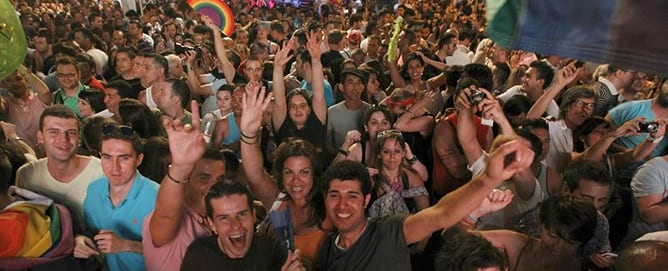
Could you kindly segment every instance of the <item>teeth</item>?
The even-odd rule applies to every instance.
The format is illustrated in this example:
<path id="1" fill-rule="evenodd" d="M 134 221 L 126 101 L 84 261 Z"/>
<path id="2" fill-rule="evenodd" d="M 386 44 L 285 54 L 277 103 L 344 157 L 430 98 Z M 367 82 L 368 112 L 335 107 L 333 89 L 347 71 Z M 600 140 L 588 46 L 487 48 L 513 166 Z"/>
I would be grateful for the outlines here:
<path id="1" fill-rule="evenodd" d="M 347 214 L 337 213 L 337 216 L 341 218 L 347 218 L 351 216 L 351 214 Z"/>
<path id="2" fill-rule="evenodd" d="M 303 187 L 292 187 L 292 191 L 295 192 L 299 192 L 303 191 Z"/>

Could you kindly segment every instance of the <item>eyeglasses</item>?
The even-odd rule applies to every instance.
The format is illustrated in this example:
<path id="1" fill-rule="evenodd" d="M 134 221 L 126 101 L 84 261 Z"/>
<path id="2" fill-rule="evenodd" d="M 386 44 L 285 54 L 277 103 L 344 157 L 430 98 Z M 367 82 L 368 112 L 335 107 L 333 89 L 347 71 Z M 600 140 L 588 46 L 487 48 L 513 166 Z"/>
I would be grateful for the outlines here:
<path id="1" fill-rule="evenodd" d="M 56 77 L 59 78 L 74 78 L 78 75 L 76 74 L 56 74 Z"/>
<path id="2" fill-rule="evenodd" d="M 587 103 L 583 101 L 579 100 L 575 102 L 575 106 L 578 108 L 584 108 L 586 107 L 588 109 L 595 109 L 596 107 L 596 103 Z"/>
<path id="3" fill-rule="evenodd" d="M 381 139 L 380 138 L 393 136 L 396 137 L 403 138 L 401 131 L 394 129 L 387 129 L 389 130 L 384 130 L 377 133 L 377 139 Z"/>
<path id="4" fill-rule="evenodd" d="M 102 132 L 104 136 L 109 136 L 116 132 L 116 131 L 122 136 L 126 138 L 132 138 L 135 134 L 135 132 L 132 127 L 124 125 L 108 124 L 104 124 L 102 128 Z"/>

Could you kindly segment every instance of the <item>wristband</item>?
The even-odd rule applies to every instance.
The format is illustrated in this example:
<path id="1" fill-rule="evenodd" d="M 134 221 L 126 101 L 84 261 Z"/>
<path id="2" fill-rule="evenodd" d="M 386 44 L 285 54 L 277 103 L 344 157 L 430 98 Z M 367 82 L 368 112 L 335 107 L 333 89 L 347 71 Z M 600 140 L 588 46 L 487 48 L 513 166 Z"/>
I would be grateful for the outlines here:
<path id="1" fill-rule="evenodd" d="M 655 144 L 659 143 L 664 137 L 665 136 L 657 137 L 659 138 L 654 138 L 654 137 L 650 135 L 647 139 L 647 141 L 648 141 Z"/>
<path id="2" fill-rule="evenodd" d="M 186 184 L 190 182 L 190 180 L 189 178 L 182 181 L 180 181 L 174 178 L 170 175 L 169 170 L 170 169 L 172 168 L 172 164 L 169 164 L 168 169 L 166 176 L 173 182 L 179 184 Z"/>
<path id="3" fill-rule="evenodd" d="M 347 150 L 342 149 L 338 149 L 338 153 L 339 153 L 347 157 L 348 156 L 350 152 Z"/>
<path id="4" fill-rule="evenodd" d="M 418 161 L 417 157 L 414 154 L 413 157 L 411 159 L 407 159 L 407 162 L 411 165 L 413 165 L 417 163 Z"/>

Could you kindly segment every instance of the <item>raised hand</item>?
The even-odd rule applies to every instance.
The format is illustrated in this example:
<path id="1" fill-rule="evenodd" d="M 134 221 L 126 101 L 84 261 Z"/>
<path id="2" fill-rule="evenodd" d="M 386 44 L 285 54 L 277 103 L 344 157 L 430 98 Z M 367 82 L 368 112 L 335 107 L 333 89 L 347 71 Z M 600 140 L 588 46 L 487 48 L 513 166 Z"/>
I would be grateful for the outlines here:
<path id="1" fill-rule="evenodd" d="M 485 173 L 487 178 L 496 183 L 500 183 L 511 178 L 518 171 L 528 168 L 532 164 L 535 153 L 531 150 L 528 142 L 516 136 L 515 138 L 501 145 L 493 152 L 489 156 L 487 166 Z M 497 140 L 506 138 L 508 137 L 497 137 Z"/>
<path id="2" fill-rule="evenodd" d="M 183 125 L 179 119 L 175 120 L 167 118 L 163 118 L 162 123 L 168 136 L 168 140 L 170 151 L 172 154 L 172 165 L 193 165 L 200 159 L 204 152 L 205 146 L 203 135 L 200 129 L 200 120 L 199 105 L 195 100 L 191 101 L 192 115 L 192 124 L 187 124 Z"/>
<path id="3" fill-rule="evenodd" d="M 566 85 L 572 82 L 577 76 L 582 68 L 577 68 L 575 65 L 576 61 L 572 61 L 572 62 L 560 69 L 557 75 L 557 83 L 562 85 Z"/>
<path id="4" fill-rule="evenodd" d="M 345 136 L 344 142 L 341 147 L 347 150 L 349 147 L 356 143 L 361 141 L 361 137 L 362 137 L 360 132 L 356 130 L 351 130 L 346 133 L 346 138 Z"/>
<path id="5" fill-rule="evenodd" d="M 313 59 L 320 59 L 321 53 L 320 42 L 321 42 L 317 35 L 317 32 L 309 32 L 311 33 L 306 33 L 307 41 L 306 47 L 308 51 L 312 58 Z"/>
<path id="6" fill-rule="evenodd" d="M 292 38 L 287 44 L 275 54 L 274 59 L 274 69 L 279 68 L 282 70 L 292 57 L 290 53 L 292 49 L 292 45 L 294 44 L 294 38 Z"/>
<path id="7" fill-rule="evenodd" d="M 242 101 L 242 115 L 240 119 L 240 123 L 239 128 L 242 134 L 252 137 L 256 136 L 260 129 L 262 123 L 263 115 L 270 103 L 273 93 L 269 93 L 265 98 L 265 88 L 261 86 L 261 83 L 253 82 L 247 85 Z"/>
<path id="8" fill-rule="evenodd" d="M 640 123 L 644 122 L 646 118 L 642 117 L 641 117 L 628 121 L 623 124 L 616 129 L 610 132 L 612 136 L 616 138 L 635 135 L 639 134 L 640 127 Z"/>
<path id="9" fill-rule="evenodd" d="M 505 208 L 512 200 L 514 195 L 511 190 L 504 190 L 494 189 L 482 202 L 478 207 L 478 208 L 471 212 L 471 216 L 478 218 Z"/>
<path id="10" fill-rule="evenodd" d="M 205 15 L 202 15 L 201 18 L 205 25 L 214 31 L 214 33 L 220 31 L 220 28 L 216 25 L 214 24 L 213 20 L 209 17 Z"/>

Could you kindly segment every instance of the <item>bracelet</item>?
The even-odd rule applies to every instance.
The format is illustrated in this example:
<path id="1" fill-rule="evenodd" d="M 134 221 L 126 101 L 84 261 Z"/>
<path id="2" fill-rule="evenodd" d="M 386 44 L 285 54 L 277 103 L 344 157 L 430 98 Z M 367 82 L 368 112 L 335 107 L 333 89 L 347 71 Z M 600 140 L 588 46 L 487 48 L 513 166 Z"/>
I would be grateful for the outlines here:
<path id="1" fill-rule="evenodd" d="M 172 164 L 169 164 L 168 169 L 166 175 L 172 182 L 179 184 L 186 184 L 190 182 L 190 180 L 189 178 L 182 181 L 180 181 L 174 178 L 170 175 L 169 170 L 170 169 L 172 168 Z"/>
<path id="2" fill-rule="evenodd" d="M 654 138 L 654 137 L 650 135 L 647 139 L 647 141 L 648 141 L 655 144 L 659 143 L 664 137 L 665 136 L 657 137 L 659 138 Z"/>
<path id="3" fill-rule="evenodd" d="M 350 152 L 347 150 L 342 149 L 338 149 L 338 153 L 339 153 L 347 157 L 348 156 Z"/>
<path id="4" fill-rule="evenodd" d="M 244 138 L 246 137 L 242 135 L 242 137 L 240 137 L 240 141 L 246 144 L 251 145 L 255 144 L 259 142 L 259 139 L 257 139 L 253 142 L 248 141 Z M 258 136 L 253 137 L 255 138 Z M 253 138 L 248 138 L 251 139 Z"/>
<path id="5" fill-rule="evenodd" d="M 417 157 L 414 154 L 413 157 L 411 159 L 407 159 L 407 162 L 411 165 L 413 165 L 417 163 L 418 161 Z"/>
<path id="6" fill-rule="evenodd" d="M 479 220 L 479 218 L 474 218 L 469 214 L 467 214 L 463 221 L 467 223 L 467 224 L 476 225 Z"/>
<path id="7" fill-rule="evenodd" d="M 247 138 L 248 139 L 254 139 L 258 137 L 257 134 L 254 136 L 249 136 L 240 131 L 240 135 L 243 137 Z"/>

